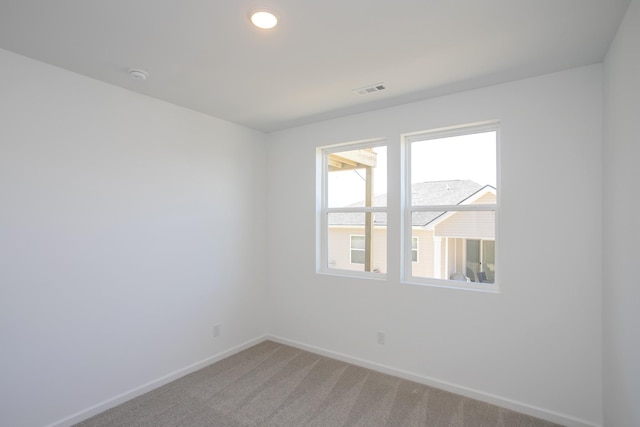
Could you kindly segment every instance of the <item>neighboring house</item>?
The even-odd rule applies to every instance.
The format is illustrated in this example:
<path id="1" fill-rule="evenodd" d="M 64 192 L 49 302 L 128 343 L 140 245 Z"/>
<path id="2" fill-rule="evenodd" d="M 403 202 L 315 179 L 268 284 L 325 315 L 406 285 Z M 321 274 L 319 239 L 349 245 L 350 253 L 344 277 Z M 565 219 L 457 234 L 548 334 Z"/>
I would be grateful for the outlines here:
<path id="1" fill-rule="evenodd" d="M 442 211 L 444 212 L 420 212 L 413 215 L 412 222 L 412 244 L 413 276 L 447 279 L 452 278 L 477 282 L 493 282 L 495 275 L 495 223 L 493 211 L 468 212 Z M 364 215 L 355 213 L 332 214 L 329 221 L 329 268 L 363 271 L 364 267 Z M 453 180 L 421 183 L 412 185 L 412 198 L 414 205 L 449 205 L 496 204 L 496 189 L 488 185 L 484 186 L 469 180 Z M 387 225 L 386 214 L 374 214 L 373 249 L 373 271 L 386 272 Z M 386 194 L 374 198 L 374 205 L 382 206 L 386 204 Z M 362 201 L 351 206 L 364 206 Z"/>

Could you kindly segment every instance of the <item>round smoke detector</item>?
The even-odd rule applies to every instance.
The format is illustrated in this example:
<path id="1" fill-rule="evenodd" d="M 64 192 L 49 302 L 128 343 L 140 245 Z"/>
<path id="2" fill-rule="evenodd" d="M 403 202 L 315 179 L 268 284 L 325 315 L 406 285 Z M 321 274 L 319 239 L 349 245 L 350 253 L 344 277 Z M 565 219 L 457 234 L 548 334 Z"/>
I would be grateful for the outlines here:
<path id="1" fill-rule="evenodd" d="M 130 69 L 128 72 L 131 78 L 135 80 L 146 80 L 149 75 L 146 71 L 139 69 Z"/>

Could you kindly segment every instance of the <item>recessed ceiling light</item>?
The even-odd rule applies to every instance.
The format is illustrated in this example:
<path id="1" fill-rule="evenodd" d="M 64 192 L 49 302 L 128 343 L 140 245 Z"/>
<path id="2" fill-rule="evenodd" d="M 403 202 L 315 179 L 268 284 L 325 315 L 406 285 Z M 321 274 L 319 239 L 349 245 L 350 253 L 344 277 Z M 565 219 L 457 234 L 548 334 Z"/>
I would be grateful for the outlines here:
<path id="1" fill-rule="evenodd" d="M 270 29 L 276 26 L 278 21 L 277 17 L 272 13 L 268 11 L 264 10 L 255 10 L 251 12 L 250 17 L 251 22 L 257 27 L 263 29 Z"/>

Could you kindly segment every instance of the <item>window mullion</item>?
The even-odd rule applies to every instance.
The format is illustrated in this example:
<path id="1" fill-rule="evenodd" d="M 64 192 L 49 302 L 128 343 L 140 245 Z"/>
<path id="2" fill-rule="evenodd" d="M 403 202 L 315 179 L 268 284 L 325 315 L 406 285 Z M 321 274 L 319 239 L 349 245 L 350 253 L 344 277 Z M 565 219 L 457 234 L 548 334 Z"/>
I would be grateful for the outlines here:
<path id="1" fill-rule="evenodd" d="M 471 205 L 425 205 L 411 206 L 409 209 L 413 212 L 433 212 L 456 211 L 496 211 L 498 205 L 494 204 L 478 204 L 474 205 L 470 204 Z"/>
<path id="2" fill-rule="evenodd" d="M 327 208 L 322 212 L 327 213 L 364 213 L 371 212 L 374 213 L 379 212 L 383 213 L 388 211 L 386 207 L 366 207 L 362 206 L 360 207 L 345 207 Z"/>

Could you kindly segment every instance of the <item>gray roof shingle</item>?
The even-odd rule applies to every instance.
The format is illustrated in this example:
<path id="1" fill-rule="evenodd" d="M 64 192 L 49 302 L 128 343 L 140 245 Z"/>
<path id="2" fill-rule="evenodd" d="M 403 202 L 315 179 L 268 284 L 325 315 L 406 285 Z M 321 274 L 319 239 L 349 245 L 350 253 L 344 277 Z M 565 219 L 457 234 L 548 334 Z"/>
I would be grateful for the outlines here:
<path id="1" fill-rule="evenodd" d="M 451 180 L 447 181 L 436 181 L 417 183 L 412 185 L 412 205 L 417 206 L 456 205 L 460 204 L 475 194 L 483 188 L 487 187 L 470 180 Z M 331 213 L 329 216 L 329 225 L 340 226 L 357 225 L 364 226 L 364 214 L 358 213 Z M 426 225 L 445 213 L 446 212 L 418 212 L 413 215 L 412 226 L 424 226 Z M 374 225 L 383 226 L 387 223 L 386 213 L 374 213 Z M 374 206 L 386 206 L 387 193 L 374 198 Z M 360 207 L 364 206 L 364 201 L 361 201 L 348 206 L 351 207 Z"/>

